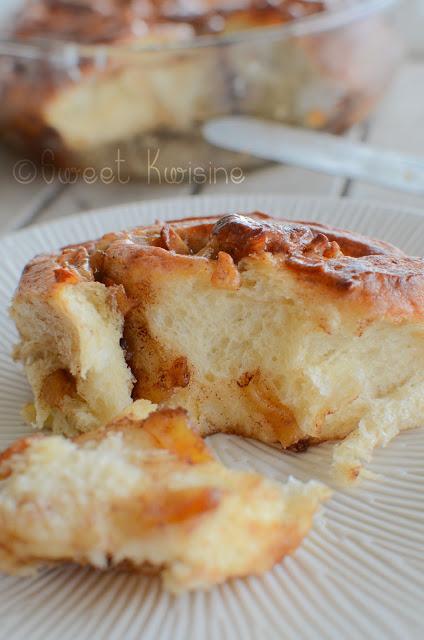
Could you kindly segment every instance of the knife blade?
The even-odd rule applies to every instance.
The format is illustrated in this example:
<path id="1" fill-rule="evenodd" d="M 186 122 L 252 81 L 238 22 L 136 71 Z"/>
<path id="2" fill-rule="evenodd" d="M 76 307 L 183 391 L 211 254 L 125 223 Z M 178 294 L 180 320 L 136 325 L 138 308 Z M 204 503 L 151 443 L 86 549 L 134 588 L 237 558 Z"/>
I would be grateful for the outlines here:
<path id="1" fill-rule="evenodd" d="M 414 156 L 377 148 L 361 142 L 355 142 L 344 137 L 322 132 L 318 132 L 245 116 L 229 116 L 209 120 L 203 127 L 203 135 L 209 143 L 228 150 L 245 153 L 265 159 L 343 177 L 370 182 L 386 187 L 424 196 L 424 157 Z"/>

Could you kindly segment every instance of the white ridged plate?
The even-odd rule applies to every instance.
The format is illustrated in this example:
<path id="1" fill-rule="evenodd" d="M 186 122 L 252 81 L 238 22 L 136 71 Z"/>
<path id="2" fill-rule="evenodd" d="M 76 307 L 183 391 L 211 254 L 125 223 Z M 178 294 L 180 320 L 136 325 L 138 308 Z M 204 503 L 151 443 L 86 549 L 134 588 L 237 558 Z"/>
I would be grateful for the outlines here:
<path id="1" fill-rule="evenodd" d="M 424 636 L 424 429 L 403 433 L 385 449 L 377 451 L 369 468 L 385 477 L 383 481 L 367 481 L 358 489 L 336 493 L 300 549 L 261 579 L 234 580 L 207 593 L 198 592 L 175 598 L 161 592 L 159 580 L 122 574 L 107 574 L 71 566 L 44 571 L 35 579 L 0 578 L 0 640 L 219 640 L 226 639 L 365 640 L 421 640 Z M 36 253 L 98 236 L 104 232 L 169 218 L 259 209 L 269 213 L 304 220 L 319 220 L 391 241 L 415 256 L 424 254 L 424 219 L 419 213 L 365 203 L 317 199 L 246 196 L 157 201 L 96 212 L 25 230 L 1 239 L 2 257 L 0 288 L 3 304 L 0 317 L 0 447 L 26 432 L 18 411 L 31 396 L 22 372 L 12 361 L 9 354 L 16 337 L 7 313 L 7 307 L 23 265 Z M 214 436 L 209 441 L 221 459 L 231 467 L 257 470 L 284 482 L 290 473 L 300 479 L 317 478 L 327 482 L 332 445 L 313 448 L 303 454 L 284 453 L 268 446 L 230 436 Z"/>

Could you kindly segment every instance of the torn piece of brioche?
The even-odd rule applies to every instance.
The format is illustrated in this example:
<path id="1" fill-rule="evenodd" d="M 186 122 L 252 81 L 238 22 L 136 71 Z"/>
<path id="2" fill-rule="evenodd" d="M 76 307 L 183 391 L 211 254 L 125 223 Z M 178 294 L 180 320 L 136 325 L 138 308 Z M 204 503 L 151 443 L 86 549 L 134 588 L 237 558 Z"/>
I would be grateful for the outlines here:
<path id="1" fill-rule="evenodd" d="M 20 289 L 11 312 L 21 336 L 21 343 L 15 350 L 15 357 L 23 361 L 28 378 L 34 393 L 35 413 L 33 421 L 38 428 L 49 427 L 56 432 L 72 435 L 79 431 L 89 431 L 102 425 L 130 404 L 133 381 L 131 372 L 126 364 L 120 344 L 123 328 L 123 315 L 119 308 L 119 297 L 125 294 L 117 287 L 107 287 L 95 281 L 91 274 L 86 250 L 82 247 L 63 252 L 59 257 L 47 256 L 36 258 L 25 271 Z"/>
<path id="2" fill-rule="evenodd" d="M 70 561 L 103 569 L 123 564 L 137 569 L 154 568 L 160 572 L 165 587 L 173 592 L 196 588 L 206 588 L 232 577 L 262 574 L 294 550 L 308 531 L 318 504 L 330 496 L 330 491 L 316 481 L 303 484 L 291 480 L 285 487 L 252 473 L 230 471 L 215 460 L 199 435 L 192 431 L 183 410 L 163 410 L 151 413 L 153 405 L 140 400 L 107 427 L 71 440 L 58 436 L 35 436 L 18 441 L 0 456 L 0 477 L 6 479 L 0 486 L 0 570 L 12 574 L 25 574 L 43 565 Z"/>
<path id="3" fill-rule="evenodd" d="M 21 335 L 20 356 L 29 372 L 34 351 L 45 367 L 44 342 L 52 339 L 47 319 L 33 316 L 30 335 L 26 334 L 21 320 L 23 300 L 28 307 L 46 304 L 32 280 L 42 281 L 49 301 L 56 295 L 58 285 L 49 286 L 58 261 L 85 251 L 87 268 L 68 267 L 80 283 L 95 281 L 105 293 L 119 286 L 126 293 L 122 302 L 123 350 L 115 349 L 117 365 L 112 365 L 114 385 L 127 388 L 130 378 L 124 362 L 124 354 L 135 378 L 133 398 L 146 398 L 170 407 L 184 407 L 204 435 L 224 431 L 300 449 L 327 440 L 344 440 L 335 449 L 336 470 L 341 477 L 353 480 L 359 476 L 363 461 L 368 461 L 375 446 L 384 445 L 401 430 L 422 425 L 424 412 L 424 259 L 408 257 L 391 245 L 323 225 L 272 219 L 260 213 L 174 221 L 107 235 L 100 240 L 27 265 L 12 307 Z M 41 427 L 50 404 L 56 428 L 85 430 L 85 424 L 40 397 L 40 381 L 34 388 L 37 407 L 37 424 Z M 56 360 L 66 369 L 69 358 L 58 341 L 54 345 Z M 107 391 L 111 419 L 123 406 Z M 59 319 L 59 330 L 67 339 L 71 335 L 69 324 Z M 70 281 L 60 285 L 69 292 L 82 285 Z M 92 331 L 107 341 L 103 325 Z M 91 410 L 95 404 L 81 392 Z M 114 344 L 118 345 L 116 324 Z"/>

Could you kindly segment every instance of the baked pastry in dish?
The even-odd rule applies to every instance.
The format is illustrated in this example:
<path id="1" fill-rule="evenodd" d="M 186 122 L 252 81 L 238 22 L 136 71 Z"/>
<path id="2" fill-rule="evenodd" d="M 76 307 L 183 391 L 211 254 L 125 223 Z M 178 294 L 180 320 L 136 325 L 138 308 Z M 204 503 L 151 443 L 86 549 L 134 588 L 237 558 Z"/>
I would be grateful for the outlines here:
<path id="1" fill-rule="evenodd" d="M 15 356 L 23 362 L 34 393 L 35 408 L 26 409 L 33 424 L 68 434 L 95 429 L 124 409 L 132 398 L 144 398 L 167 407 L 183 407 L 205 436 L 217 432 L 233 433 L 300 450 L 322 441 L 343 440 L 334 448 L 335 467 L 340 476 L 354 481 L 376 446 L 387 444 L 400 430 L 420 426 L 424 412 L 424 346 L 423 301 L 424 259 L 408 257 L 389 244 L 318 224 L 278 220 L 256 213 L 166 222 L 107 235 L 97 241 L 64 249 L 58 254 L 37 257 L 26 266 L 13 302 L 12 313 L 21 337 Z"/>
<path id="2" fill-rule="evenodd" d="M 363 117 L 377 99 L 391 74 L 397 48 L 391 33 L 377 15 L 334 29 L 329 28 L 299 37 L 275 36 L 257 38 L 253 33 L 258 28 L 279 26 L 331 12 L 334 6 L 351 5 L 349 1 L 282 0 L 278 2 L 250 0 L 201 0 L 195 3 L 182 1 L 111 0 L 101 1 L 30 0 L 10 25 L 11 55 L 0 55 L 0 94 L 2 101 L 0 132 L 12 143 L 31 151 L 37 158 L 46 149 L 51 153 L 42 161 L 50 166 L 53 162 L 76 169 L 81 167 L 111 168 L 122 173 L 157 179 L 157 173 L 148 169 L 159 148 L 160 152 L 155 164 L 163 174 L 166 167 L 210 166 L 210 148 L 201 137 L 201 124 L 214 116 L 239 113 L 337 131 L 344 129 Z M 254 161 L 246 157 L 214 150 L 215 166 L 236 166 Z M 216 38 L 207 46 L 200 46 L 199 38 Z M 121 161 L 116 167 L 118 148 Z M 241 35 L 252 30 L 251 37 Z"/>
<path id="3" fill-rule="evenodd" d="M 28 574 L 44 564 L 72 562 L 104 569 L 116 566 L 159 572 L 167 589 L 173 592 L 196 588 L 206 588 L 232 577 L 261 574 L 296 548 L 311 526 L 313 515 L 319 504 L 329 496 L 330 491 L 315 481 L 304 484 L 291 480 L 284 487 L 252 473 L 227 470 L 211 455 L 203 441 L 189 426 L 182 410 L 163 410 L 152 413 L 154 406 L 140 400 L 113 422 L 102 429 L 79 437 L 72 441 L 61 436 L 34 436 L 18 441 L 0 456 L 0 479 L 5 479 L 0 494 L 0 570 L 12 574 Z"/>
<path id="4" fill-rule="evenodd" d="M 149 32 L 155 33 L 158 28 L 165 30 L 173 25 L 183 25 L 186 30 L 186 37 L 231 32 L 255 27 L 276 25 L 300 19 L 323 11 L 332 3 L 325 0 L 279 0 L 275 2 L 267 0 L 199 0 L 195 3 L 185 0 L 28 0 L 16 20 L 15 32 L 22 38 L 41 37 L 54 37 L 58 40 L 88 44 L 133 40 L 134 36 L 142 37 Z"/>

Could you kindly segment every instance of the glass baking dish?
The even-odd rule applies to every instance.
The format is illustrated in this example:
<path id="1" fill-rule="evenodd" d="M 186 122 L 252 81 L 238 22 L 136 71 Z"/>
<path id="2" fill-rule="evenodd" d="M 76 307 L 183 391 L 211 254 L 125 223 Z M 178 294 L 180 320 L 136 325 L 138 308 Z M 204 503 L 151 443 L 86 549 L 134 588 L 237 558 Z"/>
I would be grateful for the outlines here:
<path id="1" fill-rule="evenodd" d="M 213 167 L 246 169 L 259 162 L 251 157 L 212 148 L 201 138 L 202 123 L 215 116 L 244 114 L 332 132 L 342 132 L 368 115 L 382 95 L 399 59 L 400 49 L 398 38 L 389 18 L 394 0 L 358 0 L 351 2 L 340 0 L 323 12 L 282 25 L 250 29 L 217 36 L 199 36 L 187 42 L 164 42 L 160 45 L 80 44 L 47 40 L 21 42 L 7 34 L 8 14 L 1 15 L 0 58 L 0 137 L 22 154 L 43 164 L 65 167 L 74 175 L 84 170 L 101 171 L 112 180 L 129 176 L 155 181 L 182 181 L 194 173 L 207 172 Z"/>

